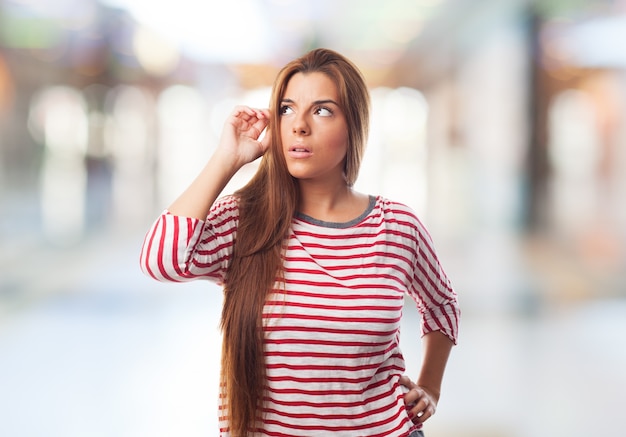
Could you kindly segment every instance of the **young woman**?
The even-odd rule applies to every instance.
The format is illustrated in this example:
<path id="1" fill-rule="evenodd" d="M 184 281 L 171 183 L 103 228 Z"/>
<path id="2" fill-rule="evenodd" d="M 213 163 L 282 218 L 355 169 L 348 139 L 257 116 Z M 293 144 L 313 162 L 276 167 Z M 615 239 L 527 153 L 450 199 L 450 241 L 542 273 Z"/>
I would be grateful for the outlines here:
<path id="1" fill-rule="evenodd" d="M 434 414 L 451 346 L 456 342 L 459 316 L 456 295 L 437 258 L 429 234 L 409 207 L 382 197 L 358 193 L 353 190 L 369 129 L 369 94 L 360 71 L 344 56 L 326 49 L 316 49 L 285 66 L 277 76 L 268 110 L 238 106 L 227 119 L 218 147 L 198 177 L 158 219 L 146 236 L 140 260 L 143 271 L 158 280 L 169 281 L 208 279 L 225 285 L 221 324 L 223 339 L 220 406 L 220 431 L 222 436 L 351 436 L 412 437 L 421 435 L 422 423 Z M 399 346 L 399 331 L 404 295 L 413 297 L 422 316 L 423 363 L 416 383 L 404 376 L 405 364 Z M 232 195 L 218 197 L 232 176 L 245 164 L 262 156 L 258 171 L 247 185 Z"/>

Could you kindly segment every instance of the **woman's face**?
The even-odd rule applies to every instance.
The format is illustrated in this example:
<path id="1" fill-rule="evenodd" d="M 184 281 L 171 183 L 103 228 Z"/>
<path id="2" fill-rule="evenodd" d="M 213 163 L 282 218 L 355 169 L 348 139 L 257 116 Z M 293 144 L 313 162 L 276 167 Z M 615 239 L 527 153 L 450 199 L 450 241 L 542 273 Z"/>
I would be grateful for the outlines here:
<path id="1" fill-rule="evenodd" d="M 345 183 L 344 176 L 344 164 L 349 142 L 348 137 L 348 128 L 344 113 L 339 106 L 339 97 L 337 88 L 332 80 L 323 73 L 316 72 L 312 73 L 297 73 L 289 80 L 280 105 L 280 129 L 283 151 L 290 174 L 301 181 Z"/>

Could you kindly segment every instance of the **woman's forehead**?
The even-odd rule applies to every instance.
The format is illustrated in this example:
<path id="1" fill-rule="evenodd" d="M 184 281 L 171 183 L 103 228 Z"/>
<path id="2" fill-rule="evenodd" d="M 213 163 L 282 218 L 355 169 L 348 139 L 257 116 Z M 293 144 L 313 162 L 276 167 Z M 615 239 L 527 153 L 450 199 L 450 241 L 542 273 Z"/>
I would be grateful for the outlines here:
<path id="1" fill-rule="evenodd" d="M 304 73 L 298 72 L 290 78 L 281 97 L 282 99 L 297 100 L 331 100 L 338 101 L 339 95 L 337 87 L 334 81 L 327 74 L 319 72 Z"/>

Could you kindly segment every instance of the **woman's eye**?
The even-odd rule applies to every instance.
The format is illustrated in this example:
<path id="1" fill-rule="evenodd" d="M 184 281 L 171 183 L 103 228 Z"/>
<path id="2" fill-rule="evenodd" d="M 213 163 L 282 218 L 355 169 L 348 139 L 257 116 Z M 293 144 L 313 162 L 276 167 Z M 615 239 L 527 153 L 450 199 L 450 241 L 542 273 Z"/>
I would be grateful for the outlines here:
<path id="1" fill-rule="evenodd" d="M 284 105 L 280 107 L 280 113 L 281 115 L 285 115 L 293 113 L 293 111 L 291 107 L 286 105 Z"/>
<path id="2" fill-rule="evenodd" d="M 328 108 L 324 107 L 321 107 L 316 110 L 316 114 L 327 117 L 333 115 L 333 112 Z"/>

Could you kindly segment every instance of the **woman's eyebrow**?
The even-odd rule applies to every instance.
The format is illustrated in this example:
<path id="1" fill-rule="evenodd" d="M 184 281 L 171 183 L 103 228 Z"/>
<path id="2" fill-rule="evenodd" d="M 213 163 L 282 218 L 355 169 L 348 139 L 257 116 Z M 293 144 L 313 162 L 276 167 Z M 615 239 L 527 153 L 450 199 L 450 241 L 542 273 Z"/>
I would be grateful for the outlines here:
<path id="1" fill-rule="evenodd" d="M 335 104 L 333 105 L 339 106 L 338 103 L 331 99 L 326 99 L 322 100 L 318 100 L 313 102 L 314 105 L 331 104 Z"/>
<path id="2" fill-rule="evenodd" d="M 338 103 L 331 99 L 323 99 L 321 100 L 317 100 L 313 102 L 312 101 L 312 106 L 318 105 L 329 104 L 333 104 L 339 107 Z M 281 103 L 284 103 L 295 104 L 294 100 L 287 98 L 281 99 Z"/>

